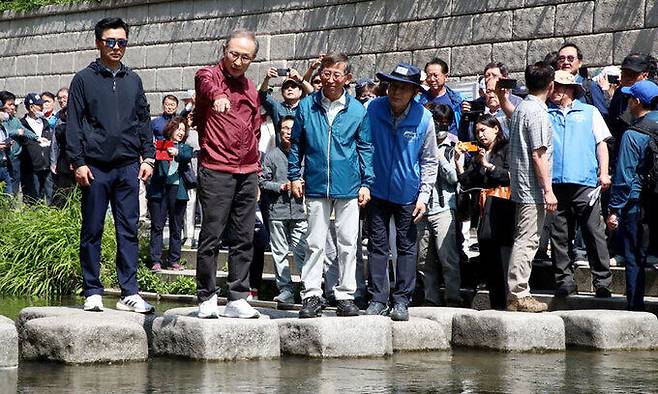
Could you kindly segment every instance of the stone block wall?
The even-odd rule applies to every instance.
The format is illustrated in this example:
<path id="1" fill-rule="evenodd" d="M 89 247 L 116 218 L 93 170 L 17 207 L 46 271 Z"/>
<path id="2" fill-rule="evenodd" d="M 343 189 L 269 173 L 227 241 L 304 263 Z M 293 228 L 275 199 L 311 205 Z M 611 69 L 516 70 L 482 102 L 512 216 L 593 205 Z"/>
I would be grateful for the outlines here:
<path id="1" fill-rule="evenodd" d="M 103 0 L 69 6 L 47 6 L 29 14 L 6 12 L 0 15 L 0 87 L 22 96 L 29 91 L 55 90 L 69 84 L 74 73 L 96 58 L 93 30 L 94 23 L 105 16 L 121 16 L 131 25 L 130 42 L 124 61 L 141 75 L 153 109 L 159 112 L 161 96 L 166 93 L 178 94 L 193 86 L 194 73 L 199 67 L 217 62 L 222 40 L 235 28 L 246 28 L 256 31 L 260 44 L 259 53 L 247 75 L 259 84 L 267 67 L 295 67 L 303 74 L 309 59 L 329 50 L 343 51 L 352 56 L 355 78 L 371 76 L 377 71 L 390 71 L 398 61 L 408 61 L 420 66 L 436 55 L 449 62 L 453 79 L 472 80 L 490 60 L 506 62 L 517 76 L 529 62 L 540 60 L 550 51 L 555 50 L 566 40 L 576 42 L 583 49 L 586 65 L 593 66 L 618 65 L 627 54 L 637 51 L 655 53 L 658 47 L 658 0 L 440 0 L 192 0 L 180 1 L 158 0 Z"/>

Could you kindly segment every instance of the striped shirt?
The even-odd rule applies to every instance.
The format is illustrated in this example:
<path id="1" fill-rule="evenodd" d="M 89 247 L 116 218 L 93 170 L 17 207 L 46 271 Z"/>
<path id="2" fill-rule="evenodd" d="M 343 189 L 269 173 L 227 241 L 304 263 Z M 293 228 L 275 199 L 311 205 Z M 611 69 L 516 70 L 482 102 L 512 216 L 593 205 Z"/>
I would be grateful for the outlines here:
<path id="1" fill-rule="evenodd" d="M 516 108 L 511 118 L 509 132 L 510 152 L 511 199 L 515 202 L 533 204 L 544 204 L 544 193 L 534 168 L 532 157 L 532 152 L 541 148 L 546 148 L 549 172 L 552 167 L 553 146 L 552 141 L 552 130 L 548 116 L 546 104 L 535 96 L 529 94 Z"/>

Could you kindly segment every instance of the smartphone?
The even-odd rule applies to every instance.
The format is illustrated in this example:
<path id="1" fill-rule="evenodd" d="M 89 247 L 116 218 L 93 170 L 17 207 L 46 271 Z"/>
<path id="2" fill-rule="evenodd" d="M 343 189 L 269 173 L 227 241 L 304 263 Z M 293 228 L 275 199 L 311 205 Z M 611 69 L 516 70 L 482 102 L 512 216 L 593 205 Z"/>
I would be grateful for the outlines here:
<path id="1" fill-rule="evenodd" d="M 610 84 L 619 84 L 619 76 L 615 75 L 607 75 L 607 79 Z"/>
<path id="2" fill-rule="evenodd" d="M 496 88 L 499 89 L 515 89 L 517 86 L 517 80 L 515 79 L 500 79 L 497 81 Z"/>
<path id="3" fill-rule="evenodd" d="M 290 71 L 290 69 L 288 68 L 278 68 L 276 69 L 278 77 L 283 77 L 288 75 Z"/>
<path id="4" fill-rule="evenodd" d="M 479 147 L 476 142 L 461 142 L 460 144 L 461 148 L 467 151 L 468 152 L 478 152 L 480 148 Z"/>
<path id="5" fill-rule="evenodd" d="M 470 105 L 470 112 L 484 112 L 485 110 L 485 105 L 484 101 L 480 100 L 474 100 L 472 101 L 467 101 Z"/>

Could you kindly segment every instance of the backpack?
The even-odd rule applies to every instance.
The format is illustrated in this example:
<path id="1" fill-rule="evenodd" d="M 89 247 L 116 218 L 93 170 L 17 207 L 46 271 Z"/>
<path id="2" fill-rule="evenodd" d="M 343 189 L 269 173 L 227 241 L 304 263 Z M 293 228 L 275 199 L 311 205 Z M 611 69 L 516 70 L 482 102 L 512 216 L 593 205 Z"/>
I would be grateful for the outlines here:
<path id="1" fill-rule="evenodd" d="M 658 194 L 658 132 L 654 131 L 650 133 L 647 133 L 650 137 L 646 150 L 644 174 L 644 181 L 643 188 L 649 192 L 649 193 Z"/>

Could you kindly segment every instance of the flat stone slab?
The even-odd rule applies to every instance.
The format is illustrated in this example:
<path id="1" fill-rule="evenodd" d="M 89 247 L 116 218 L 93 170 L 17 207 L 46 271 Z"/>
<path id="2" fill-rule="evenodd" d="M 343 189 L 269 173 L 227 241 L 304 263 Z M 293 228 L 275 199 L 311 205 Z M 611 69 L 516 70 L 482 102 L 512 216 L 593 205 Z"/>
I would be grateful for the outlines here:
<path id="1" fill-rule="evenodd" d="M 271 319 L 290 318 L 294 318 L 298 317 L 298 311 L 282 310 L 278 310 L 269 308 L 259 307 L 253 308 L 257 310 L 262 314 L 260 318 Z M 162 316 L 167 316 L 174 315 L 179 316 L 198 317 L 198 307 L 183 307 L 181 308 L 176 308 L 170 309 L 164 312 Z M 220 306 L 219 309 L 220 313 L 224 310 L 225 306 Z"/>
<path id="2" fill-rule="evenodd" d="M 279 324 L 279 330 L 281 346 L 281 352 L 285 354 L 300 355 L 321 358 L 354 357 L 378 357 L 392 354 L 393 347 L 392 334 L 392 322 L 390 318 L 381 316 L 357 316 L 353 317 L 323 317 L 307 319 L 279 319 L 273 320 Z"/>
<path id="3" fill-rule="evenodd" d="M 653 314 L 646 312 L 637 312 L 614 310 L 573 310 L 551 312 L 564 320 L 566 340 L 567 345 L 579 346 L 603 350 L 645 350 L 658 349 L 658 318 Z"/>
<path id="4" fill-rule="evenodd" d="M 467 314 L 476 314 L 478 311 L 466 308 L 442 307 L 412 307 L 408 309 L 410 317 L 414 317 L 432 320 L 440 324 L 448 336 L 450 341 L 452 341 L 452 323 L 455 316 Z"/>
<path id="5" fill-rule="evenodd" d="M 256 319 L 237 319 L 221 317 L 217 319 L 200 319 L 196 317 L 197 307 L 192 308 L 177 308 L 166 311 L 163 316 L 155 319 L 153 326 L 153 336 L 152 349 L 156 355 L 176 356 L 202 360 L 218 360 L 271 359 L 280 357 L 280 346 L 278 325 L 266 315 Z"/>
<path id="6" fill-rule="evenodd" d="M 148 340 L 144 328 L 139 324 L 128 319 L 111 319 L 80 314 L 74 314 L 66 316 L 47 317 L 31 319 L 23 323 L 20 327 L 20 357 L 27 360 L 43 359 L 73 364 L 124 361 L 142 361 L 148 359 Z"/>
<path id="7" fill-rule="evenodd" d="M 0 316 L 0 368 L 12 368 L 18 366 L 18 335 L 14 321 L 4 316 Z"/>
<path id="8" fill-rule="evenodd" d="M 520 352 L 531 351 L 559 351 L 565 349 L 565 325 L 559 316 L 549 313 L 540 313 L 536 314 L 530 313 L 497 311 L 489 310 L 468 314 L 456 315 L 453 320 L 452 333 L 452 341 L 453 345 L 504 351 L 516 351 Z"/>
<path id="9" fill-rule="evenodd" d="M 394 351 L 418 351 L 441 350 L 450 350 L 451 333 L 446 333 L 445 328 L 440 324 L 432 320 L 414 317 L 410 317 L 409 321 L 392 321 L 392 345 Z"/>

